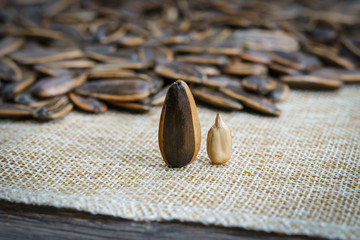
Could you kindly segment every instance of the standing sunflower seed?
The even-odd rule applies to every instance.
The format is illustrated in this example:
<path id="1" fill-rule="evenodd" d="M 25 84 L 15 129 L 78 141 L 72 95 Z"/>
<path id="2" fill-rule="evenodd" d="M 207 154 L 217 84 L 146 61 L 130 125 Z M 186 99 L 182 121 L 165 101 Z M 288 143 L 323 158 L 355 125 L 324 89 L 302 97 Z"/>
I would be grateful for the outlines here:
<path id="1" fill-rule="evenodd" d="M 170 167 L 183 167 L 194 161 L 200 149 L 201 135 L 200 124 L 194 99 L 188 86 L 184 81 L 178 80 L 170 86 L 162 110 L 159 126 L 159 134 L 158 138 L 160 150 L 164 161 Z"/>

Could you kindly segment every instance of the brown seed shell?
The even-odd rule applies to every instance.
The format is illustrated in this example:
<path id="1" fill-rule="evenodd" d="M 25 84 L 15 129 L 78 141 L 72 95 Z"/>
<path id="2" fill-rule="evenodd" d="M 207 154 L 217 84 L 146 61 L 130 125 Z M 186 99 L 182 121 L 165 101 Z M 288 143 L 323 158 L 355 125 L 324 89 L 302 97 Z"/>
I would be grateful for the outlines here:
<path id="1" fill-rule="evenodd" d="M 8 58 L 1 58 L 0 61 L 0 79 L 8 81 L 19 81 L 22 77 L 22 72 L 21 70 L 15 62 Z"/>
<path id="2" fill-rule="evenodd" d="M 208 65 L 197 65 L 197 67 L 201 72 L 207 76 L 213 76 L 220 75 L 220 70 L 216 66 Z"/>
<path id="3" fill-rule="evenodd" d="M 93 69 L 90 70 L 88 78 L 135 78 L 138 76 L 135 71 L 131 70 L 122 69 L 118 70 L 108 69 L 110 70 L 98 70 L 93 68 Z"/>
<path id="4" fill-rule="evenodd" d="M 274 30 L 267 30 L 252 29 L 248 30 L 237 30 L 234 35 L 239 44 L 241 44 L 247 49 L 263 51 L 279 51 L 290 52 L 297 51 L 299 48 L 298 42 L 290 35 L 282 31 L 278 30 L 272 31 Z"/>
<path id="5" fill-rule="evenodd" d="M 312 71 L 311 73 L 312 75 L 321 76 L 328 78 L 341 80 L 345 83 L 360 83 L 360 69 L 350 70 L 341 69 L 335 68 L 320 68 L 322 69 L 317 69 Z"/>
<path id="6" fill-rule="evenodd" d="M 206 79 L 203 83 L 204 86 L 209 87 L 215 88 L 222 87 L 229 87 L 234 86 L 236 87 L 241 86 L 241 82 L 239 78 L 232 77 L 225 75 L 221 75 L 217 76 L 213 76 Z"/>
<path id="7" fill-rule="evenodd" d="M 201 55 L 197 55 L 191 54 L 189 55 L 177 56 L 175 60 L 179 62 L 193 63 L 196 64 L 205 64 L 221 66 L 228 64 L 229 60 L 226 56 L 218 55 L 207 55 L 205 54 Z"/>
<path id="8" fill-rule="evenodd" d="M 247 50 L 247 49 L 242 53 L 240 55 L 241 59 L 245 60 L 246 61 L 263 64 L 267 64 L 271 63 L 271 57 L 269 53 L 268 52 L 252 50 Z"/>
<path id="9" fill-rule="evenodd" d="M 158 138 L 160 150 L 164 161 L 170 167 L 183 167 L 193 162 L 199 152 L 201 139 L 201 132 L 200 125 L 195 102 L 188 86 L 184 81 L 178 80 L 170 86 L 163 106 L 159 124 L 159 131 Z"/>
<path id="10" fill-rule="evenodd" d="M 242 51 L 240 47 L 235 45 L 231 42 L 225 42 L 221 44 L 218 44 L 218 46 L 212 46 L 212 44 L 205 44 L 201 43 L 197 44 L 192 44 L 176 46 L 174 49 L 176 52 L 191 53 L 204 54 L 202 53 L 209 54 L 221 54 L 231 56 L 238 56 Z"/>
<path id="11" fill-rule="evenodd" d="M 320 67 L 320 61 L 314 56 L 309 55 L 301 52 L 290 53 L 278 51 L 275 51 L 271 53 L 271 57 L 273 61 L 282 65 L 287 66 L 291 68 L 293 68 L 297 70 L 310 70 L 316 67 Z"/>
<path id="12" fill-rule="evenodd" d="M 356 69 L 354 70 L 345 70 L 341 71 L 341 72 L 340 76 L 342 81 L 346 83 L 360 83 L 360 69 Z"/>
<path id="13" fill-rule="evenodd" d="M 146 41 L 142 37 L 129 34 L 126 35 L 120 38 L 116 41 L 116 43 L 129 47 L 133 47 L 142 45 Z"/>
<path id="14" fill-rule="evenodd" d="M 136 79 L 124 79 L 120 80 L 105 80 L 90 82 L 88 82 L 77 88 L 75 92 L 81 95 L 88 96 L 109 101 L 120 101 L 127 102 L 140 100 L 145 98 L 150 95 L 152 87 L 150 83 L 142 80 Z"/>
<path id="15" fill-rule="evenodd" d="M 33 112 L 33 117 L 39 120 L 51 120 L 60 118 L 71 112 L 73 108 L 73 104 L 70 102 L 68 97 L 66 96 L 60 96 L 53 99 Z"/>
<path id="16" fill-rule="evenodd" d="M 270 73 L 276 72 L 274 73 L 279 74 L 284 75 L 282 74 L 289 75 L 297 75 L 301 73 L 297 70 L 280 64 L 274 63 L 272 63 L 268 65 L 268 66 Z"/>
<path id="17" fill-rule="evenodd" d="M 40 80 L 34 85 L 33 89 L 33 93 L 38 96 L 41 97 L 52 97 L 57 96 L 68 93 L 69 92 L 77 87 L 81 85 L 86 81 L 87 77 L 87 73 L 82 71 L 80 72 L 72 72 L 68 74 L 64 74 L 59 76 L 53 77 L 47 77 Z"/>
<path id="18" fill-rule="evenodd" d="M 25 105 L 32 108 L 38 108 L 44 105 L 50 101 L 52 100 L 52 98 L 48 99 L 40 99 L 34 96 L 31 91 L 28 91 L 19 95 L 15 96 L 14 100 L 15 102 L 20 104 Z"/>
<path id="19" fill-rule="evenodd" d="M 18 104 L 4 103 L 0 103 L 0 117 L 3 118 L 19 118 L 28 117 L 32 116 L 32 112 L 34 110 L 26 106 Z"/>
<path id="20" fill-rule="evenodd" d="M 25 73 L 21 80 L 16 82 L 9 83 L 2 87 L 2 94 L 3 98 L 9 100 L 14 98 L 14 96 L 19 94 L 35 82 L 35 74 L 33 73 Z"/>
<path id="21" fill-rule="evenodd" d="M 195 87 L 191 87 L 191 91 L 194 97 L 194 98 L 211 105 L 217 107 L 230 110 L 239 110 L 243 109 L 243 106 L 237 101 L 227 95 L 224 94 L 214 89 L 201 86 L 197 86 Z"/>
<path id="22" fill-rule="evenodd" d="M 138 56 L 140 61 L 144 62 L 147 67 L 153 67 L 157 62 L 161 63 L 162 62 L 169 62 L 173 61 L 174 57 L 174 53 L 169 49 L 165 47 L 159 46 L 144 46 L 139 48 Z"/>
<path id="23" fill-rule="evenodd" d="M 356 43 L 355 39 L 351 38 L 352 37 L 347 37 L 343 36 L 342 38 L 341 36 L 341 42 L 346 49 L 347 49 L 353 54 L 359 58 L 360 58 L 360 41 L 359 39 Z"/>
<path id="24" fill-rule="evenodd" d="M 83 52 L 78 49 L 48 49 L 36 47 L 37 48 L 30 48 L 30 47 L 25 49 L 17 51 L 11 54 L 10 55 L 11 58 L 21 63 L 26 64 L 38 64 L 61 60 L 68 59 L 83 57 Z"/>
<path id="25" fill-rule="evenodd" d="M 0 57 L 4 56 L 8 54 L 17 50 L 22 47 L 25 42 L 23 38 L 10 37 L 6 37 L 0 41 Z"/>
<path id="26" fill-rule="evenodd" d="M 150 103 L 152 106 L 156 106 L 161 105 L 164 103 L 165 99 L 169 86 L 167 86 L 163 88 L 159 91 L 153 96 L 152 97 Z"/>
<path id="27" fill-rule="evenodd" d="M 82 110 L 87 112 L 98 113 L 102 113 L 107 111 L 107 106 L 102 102 L 94 98 L 88 97 L 83 97 L 74 93 L 69 93 L 69 97 L 75 106 Z"/>
<path id="28" fill-rule="evenodd" d="M 322 90 L 320 89 L 327 90 L 336 89 L 340 88 L 343 84 L 342 80 L 336 79 L 335 79 L 313 75 L 296 75 L 292 76 L 282 76 L 281 80 L 286 83 L 292 88 L 316 89 Z"/>
<path id="29" fill-rule="evenodd" d="M 222 72 L 226 74 L 239 75 L 256 75 L 267 74 L 267 68 L 263 65 L 259 64 L 241 63 L 242 62 L 238 63 L 231 64 L 227 66 L 222 69 Z"/>
<path id="30" fill-rule="evenodd" d="M 125 60 L 127 61 L 120 61 L 108 63 L 97 64 L 92 70 L 93 71 L 112 71 L 128 69 L 129 70 L 140 70 L 145 68 L 145 64 L 143 62 L 135 61 L 131 61 Z"/>
<path id="31" fill-rule="evenodd" d="M 25 29 L 12 26 L 10 27 L 5 27 L 5 31 L 10 35 L 19 36 L 33 37 L 42 38 L 56 39 L 60 40 L 65 39 L 65 35 L 62 32 L 44 28 L 34 27 L 30 27 Z"/>
<path id="32" fill-rule="evenodd" d="M 96 64 L 95 62 L 90 60 L 84 59 L 77 59 L 75 60 L 68 60 L 58 61 L 46 63 L 42 64 L 46 67 L 53 68 L 79 68 L 83 69 L 88 68 L 93 68 Z"/>
<path id="33" fill-rule="evenodd" d="M 110 45 L 91 45 L 85 48 L 85 53 L 86 57 L 99 61 L 105 62 L 109 62 L 126 61 L 128 58 L 128 56 L 121 53 L 116 52 L 116 48 L 114 46 Z"/>
<path id="34" fill-rule="evenodd" d="M 267 114 L 275 116 L 280 116 L 281 114 L 281 110 L 280 110 L 273 104 L 264 98 L 254 95 L 248 93 L 244 91 L 242 87 L 234 88 L 236 87 L 233 87 L 229 88 L 220 88 L 219 91 L 233 98 L 238 100 L 246 106 L 254 110 Z"/>
<path id="35" fill-rule="evenodd" d="M 155 72 L 161 76 L 173 79 L 181 79 L 187 82 L 194 83 L 200 83 L 204 80 L 206 79 L 206 75 L 203 74 L 200 69 L 197 68 L 197 67 L 190 64 L 176 62 L 172 62 L 170 63 L 158 65 L 155 68 Z"/>
<path id="36" fill-rule="evenodd" d="M 288 96 L 290 92 L 290 89 L 288 85 L 284 83 L 277 81 L 276 80 L 276 85 L 275 89 L 271 91 L 267 94 L 266 93 L 266 97 L 274 102 L 277 102 L 285 100 Z"/>
<path id="37" fill-rule="evenodd" d="M 316 46 L 306 45 L 305 48 L 306 51 L 315 55 L 325 60 L 344 68 L 350 70 L 354 70 L 355 68 L 355 64 L 348 59 L 340 56 L 335 52 L 333 51 L 329 51 L 328 47 L 321 46 Z"/>
<path id="38" fill-rule="evenodd" d="M 112 101 L 108 101 L 110 104 L 119 108 L 133 112 L 144 113 L 149 112 L 152 108 L 152 106 L 148 104 L 140 102 L 124 102 Z"/>
<path id="39" fill-rule="evenodd" d="M 68 74 L 71 72 L 67 69 L 57 68 L 52 68 L 42 64 L 39 64 L 34 66 L 34 69 L 38 72 L 54 77 L 62 75 Z"/>
<path id="40" fill-rule="evenodd" d="M 264 95 L 269 92 L 275 89 L 276 85 L 276 81 L 266 76 L 260 75 L 252 75 L 247 77 L 242 80 L 242 85 L 246 90 L 258 93 L 259 94 Z"/>

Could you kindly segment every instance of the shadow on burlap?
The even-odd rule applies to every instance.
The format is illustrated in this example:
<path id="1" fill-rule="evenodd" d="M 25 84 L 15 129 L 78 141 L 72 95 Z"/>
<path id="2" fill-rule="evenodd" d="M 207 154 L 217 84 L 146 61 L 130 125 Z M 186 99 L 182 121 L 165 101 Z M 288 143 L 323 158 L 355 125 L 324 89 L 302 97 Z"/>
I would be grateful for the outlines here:
<path id="1" fill-rule="evenodd" d="M 158 124 L 161 108 L 155 108 L 150 114 L 140 115 L 111 111 L 102 115 L 73 113 L 63 119 L 45 123 L 39 123 L 31 120 L 23 121 L 0 120 L 0 198 L 18 202 L 74 208 L 97 214 L 106 214 L 136 220 L 172 220 L 189 221 L 290 234 L 302 234 L 332 238 L 355 239 L 360 237 L 360 86 L 348 86 L 336 92 L 319 92 L 293 91 L 287 101 L 278 105 L 284 111 L 280 119 L 242 112 L 222 112 L 222 118 L 233 131 L 233 157 L 227 164 L 219 166 L 211 165 L 206 154 L 206 134 L 214 121 L 216 113 L 213 109 L 198 107 L 202 133 L 202 145 L 196 161 L 183 169 L 170 169 L 163 163 L 158 147 L 157 136 Z"/>

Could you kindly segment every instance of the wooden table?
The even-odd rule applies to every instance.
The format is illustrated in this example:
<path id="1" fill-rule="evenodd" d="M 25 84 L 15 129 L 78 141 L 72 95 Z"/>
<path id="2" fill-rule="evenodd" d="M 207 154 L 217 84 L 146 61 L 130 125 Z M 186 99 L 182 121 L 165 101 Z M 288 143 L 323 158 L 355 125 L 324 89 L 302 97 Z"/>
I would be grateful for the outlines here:
<path id="1" fill-rule="evenodd" d="M 290 236 L 279 234 L 245 230 L 240 228 L 229 228 L 214 226 L 207 226 L 196 223 L 183 223 L 174 221 L 170 222 L 139 222 L 103 215 L 95 215 L 70 209 L 60 209 L 53 207 L 35 206 L 8 202 L 0 199 L 0 239 L 86 239 L 154 239 L 158 240 L 165 239 L 188 239 L 195 240 L 200 239 L 213 240 L 226 239 L 224 240 L 237 239 L 243 240 L 260 239 L 269 239 L 274 240 L 283 239 L 300 240 L 321 239 L 302 236 Z"/>

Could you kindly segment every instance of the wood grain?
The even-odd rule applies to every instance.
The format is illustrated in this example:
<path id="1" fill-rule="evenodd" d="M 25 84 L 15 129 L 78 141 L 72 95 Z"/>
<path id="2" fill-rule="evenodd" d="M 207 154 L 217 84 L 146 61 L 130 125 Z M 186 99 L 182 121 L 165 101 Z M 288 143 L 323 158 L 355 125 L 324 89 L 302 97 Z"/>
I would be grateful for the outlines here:
<path id="1" fill-rule="evenodd" d="M 60 239 L 64 240 L 69 239 L 88 239 L 92 240 L 109 239 L 153 239 L 159 240 L 166 239 L 219 240 L 261 240 L 265 239 L 274 240 L 286 239 L 295 240 L 306 240 L 321 239 L 302 236 L 289 236 L 280 234 L 251 231 L 238 228 L 229 228 L 213 226 L 205 226 L 201 224 L 195 223 L 165 222 L 138 222 L 102 215 L 93 215 L 89 213 L 68 209 L 60 209 L 52 207 L 38 206 L 28 205 L 8 202 L 0 199 L 0 239 L 8 240 L 19 239 Z"/>

